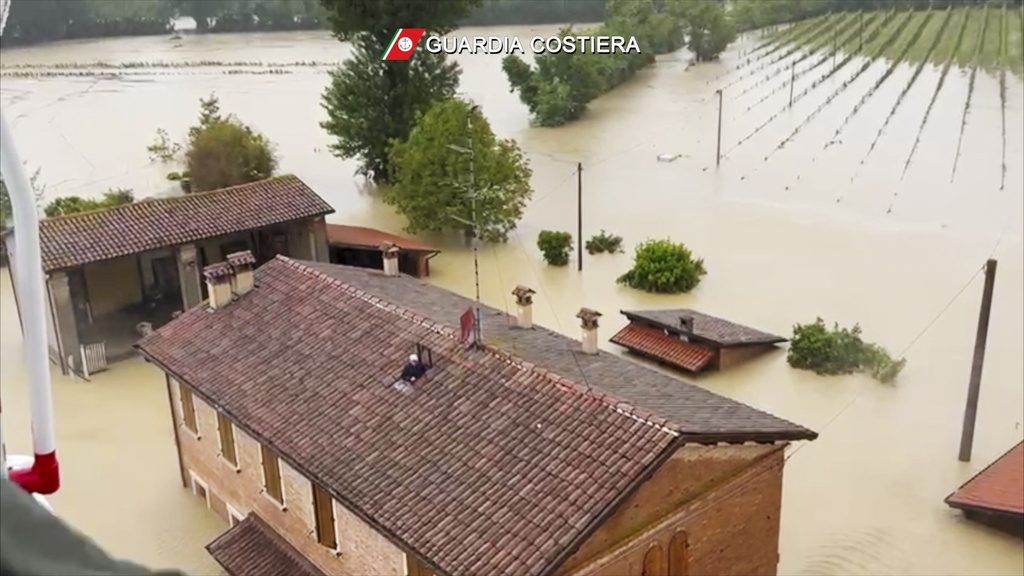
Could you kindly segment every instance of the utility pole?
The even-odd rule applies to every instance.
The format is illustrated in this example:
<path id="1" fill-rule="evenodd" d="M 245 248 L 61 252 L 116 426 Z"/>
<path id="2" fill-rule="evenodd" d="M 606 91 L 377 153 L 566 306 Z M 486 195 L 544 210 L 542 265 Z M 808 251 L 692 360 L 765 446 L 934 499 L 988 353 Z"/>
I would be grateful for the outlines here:
<path id="1" fill-rule="evenodd" d="M 721 151 L 722 116 L 723 100 L 723 89 L 719 89 L 715 91 L 718 96 L 718 121 L 716 155 L 716 168 L 720 165 Z"/>
<path id="2" fill-rule="evenodd" d="M 965 411 L 959 454 L 959 461 L 964 462 L 969 462 L 971 458 L 976 417 L 985 352 L 997 263 L 996 259 L 989 259 L 985 266 L 985 279 L 978 325 L 971 373 Z"/>
<path id="3" fill-rule="evenodd" d="M 582 212 L 583 214 L 582 203 L 582 163 L 578 162 L 577 166 L 578 186 L 578 235 L 577 240 L 578 258 L 578 271 L 583 271 L 583 251 Z"/>
<path id="4" fill-rule="evenodd" d="M 796 63 L 794 62 L 792 66 L 791 83 L 790 95 L 789 100 L 789 108 L 791 108 L 793 101 L 793 95 L 795 80 L 795 69 Z"/>

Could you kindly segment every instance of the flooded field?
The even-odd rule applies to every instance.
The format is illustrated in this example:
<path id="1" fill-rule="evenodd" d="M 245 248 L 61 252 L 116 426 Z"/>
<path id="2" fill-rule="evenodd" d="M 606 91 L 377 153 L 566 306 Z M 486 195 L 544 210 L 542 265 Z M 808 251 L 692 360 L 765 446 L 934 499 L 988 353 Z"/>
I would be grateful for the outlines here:
<path id="1" fill-rule="evenodd" d="M 864 326 L 865 337 L 909 358 L 896 384 L 887 387 L 862 376 L 825 378 L 789 369 L 782 351 L 698 381 L 703 386 L 809 426 L 822 437 L 792 451 L 786 467 L 780 570 L 784 574 L 1022 574 L 1024 543 L 964 520 L 941 502 L 948 493 L 1024 436 L 1024 164 L 1024 86 L 1019 77 L 970 68 L 907 55 L 904 61 L 832 53 L 814 40 L 799 50 L 758 48 L 765 38 L 753 34 L 739 40 L 719 62 L 689 67 L 686 52 L 672 54 L 595 102 L 582 120 L 554 130 L 529 127 L 527 110 L 509 90 L 497 56 L 461 56 L 463 93 L 480 104 L 498 134 L 517 139 L 532 161 L 535 197 L 508 244 L 484 247 L 480 255 L 482 299 L 500 308 L 509 308 L 514 284 L 536 288 L 535 321 L 575 336 L 581 305 L 602 311 L 602 341 L 626 323 L 617 310 L 642 307 L 691 307 L 781 334 L 816 317 Z M 115 39 L 57 44 L 3 52 L 2 103 L 30 171 L 40 166 L 47 196 L 99 194 L 111 187 L 130 187 L 140 196 L 173 190 L 163 175 L 173 168 L 149 163 L 145 149 L 159 127 L 180 138 L 197 114 L 198 99 L 215 90 L 223 108 L 255 126 L 276 143 L 283 171 L 298 174 L 338 210 L 329 220 L 401 230 L 402 220 L 353 174 L 357 165 L 330 156 L 319 103 L 329 63 L 345 59 L 349 49 L 321 32 L 196 37 Z M 133 360 L 85 382 L 55 377 L 58 443 L 66 484 L 53 500 L 56 511 L 116 553 L 157 566 L 177 566 L 202 575 L 214 569 L 203 547 L 223 527 L 179 486 L 164 383 L 156 370 Z M 540 229 L 575 230 L 577 161 L 583 162 L 584 235 L 604 229 L 624 237 L 627 248 L 650 237 L 673 237 L 705 259 L 709 273 L 694 293 L 657 297 L 620 287 L 613 280 L 629 267 L 630 254 L 586 257 L 583 271 L 545 267 L 534 242 Z M 956 456 L 981 289 L 980 267 L 989 256 L 1000 259 L 972 463 L 960 464 Z M 20 334 L 8 278 L 3 274 L 1 356 L 5 438 L 12 452 L 30 452 Z M 472 253 L 451 239 L 429 238 L 445 251 L 431 262 L 431 281 L 464 294 L 473 294 Z M 715 164 L 718 88 L 725 88 L 721 164 Z M 555 27 L 488 28 L 486 35 L 550 33 Z M 662 153 L 681 155 L 674 163 L 656 162 Z M 936 13 L 918 39 L 929 39 Z M 954 13 L 943 35 L 960 26 Z M 873 19 L 866 26 L 899 26 Z M 170 66 L 204 60 L 205 66 Z"/>

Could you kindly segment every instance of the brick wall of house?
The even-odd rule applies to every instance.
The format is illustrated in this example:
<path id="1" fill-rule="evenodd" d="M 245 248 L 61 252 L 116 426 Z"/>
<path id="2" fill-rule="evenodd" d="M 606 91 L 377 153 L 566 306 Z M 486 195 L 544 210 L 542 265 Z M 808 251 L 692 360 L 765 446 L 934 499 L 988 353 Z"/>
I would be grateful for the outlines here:
<path id="1" fill-rule="evenodd" d="M 178 383 L 171 379 L 170 388 L 185 475 L 193 474 L 207 485 L 211 509 L 228 523 L 227 506 L 231 507 L 243 516 L 254 511 L 298 550 L 329 575 L 405 575 L 405 554 L 379 533 L 337 502 L 334 502 L 335 524 L 340 553 L 328 550 L 317 542 L 312 501 L 312 485 L 303 475 L 281 460 L 281 472 L 284 488 L 284 509 L 264 494 L 259 443 L 238 427 L 234 427 L 238 470 L 221 458 L 215 409 L 193 394 L 199 432 L 198 438 L 182 424 Z"/>
<path id="2" fill-rule="evenodd" d="M 717 576 L 768 576 L 776 574 L 782 482 L 783 446 L 763 445 L 683 447 L 610 518 L 605 522 L 563 566 L 558 573 L 593 576 L 692 576 L 713 574 Z"/>

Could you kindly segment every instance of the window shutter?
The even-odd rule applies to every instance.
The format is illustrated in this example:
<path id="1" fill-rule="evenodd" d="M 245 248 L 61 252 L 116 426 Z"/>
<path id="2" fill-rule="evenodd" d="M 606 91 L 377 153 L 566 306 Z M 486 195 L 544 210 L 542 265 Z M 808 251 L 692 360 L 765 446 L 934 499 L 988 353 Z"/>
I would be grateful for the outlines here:
<path id="1" fill-rule="evenodd" d="M 316 529 L 318 542 L 322 545 L 333 550 L 337 548 L 337 541 L 335 531 L 335 522 L 332 497 L 324 489 L 313 483 L 313 494 Z"/>
<path id="2" fill-rule="evenodd" d="M 283 504 L 282 487 L 280 469 L 278 458 L 269 448 L 261 445 L 262 464 L 264 475 L 264 487 L 267 493 L 272 499 L 280 504 Z"/>
<path id="3" fill-rule="evenodd" d="M 181 402 L 182 414 L 182 419 L 185 426 L 194 433 L 198 433 L 195 408 L 192 393 L 190 389 L 183 385 L 179 384 L 179 394 Z"/>
<path id="4" fill-rule="evenodd" d="M 226 461 L 235 466 L 238 466 L 233 427 L 232 422 L 223 414 L 218 412 L 218 427 L 221 449 L 221 455 Z"/>

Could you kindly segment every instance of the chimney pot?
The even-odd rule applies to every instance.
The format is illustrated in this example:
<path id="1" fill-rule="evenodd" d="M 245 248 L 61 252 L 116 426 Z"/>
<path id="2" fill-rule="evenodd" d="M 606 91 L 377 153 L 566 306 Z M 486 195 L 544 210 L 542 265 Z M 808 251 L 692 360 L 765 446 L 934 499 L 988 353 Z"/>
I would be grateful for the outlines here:
<path id="1" fill-rule="evenodd" d="M 597 355 L 598 351 L 598 342 L 597 338 L 598 324 L 598 318 L 602 316 L 601 312 L 584 307 L 577 313 L 576 317 L 581 319 L 582 335 L 582 351 L 587 354 Z"/>
<path id="2" fill-rule="evenodd" d="M 536 293 L 533 289 L 519 284 L 511 293 L 516 297 L 517 307 L 517 312 L 516 323 L 518 327 L 526 329 L 532 328 L 532 295 Z"/>
<path id="3" fill-rule="evenodd" d="M 379 246 L 382 253 L 384 274 L 387 276 L 399 276 L 399 262 L 398 257 L 401 249 L 396 245 L 390 242 L 384 242 Z"/>
<path id="4" fill-rule="evenodd" d="M 234 270 L 228 262 L 219 262 L 205 267 L 203 270 L 203 275 L 206 281 L 208 290 L 209 304 L 212 309 L 218 309 L 223 308 L 231 302 L 232 294 L 232 285 L 234 281 Z"/>
<path id="5" fill-rule="evenodd" d="M 233 271 L 232 282 L 232 290 L 237 296 L 242 296 L 251 291 L 254 286 L 254 269 L 255 259 L 250 250 L 248 250 L 228 254 L 226 258 Z"/>

